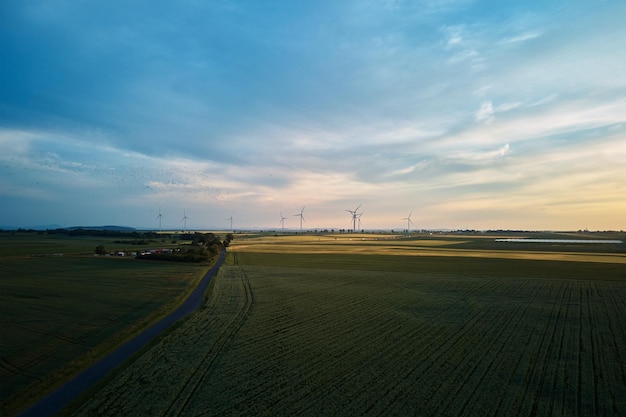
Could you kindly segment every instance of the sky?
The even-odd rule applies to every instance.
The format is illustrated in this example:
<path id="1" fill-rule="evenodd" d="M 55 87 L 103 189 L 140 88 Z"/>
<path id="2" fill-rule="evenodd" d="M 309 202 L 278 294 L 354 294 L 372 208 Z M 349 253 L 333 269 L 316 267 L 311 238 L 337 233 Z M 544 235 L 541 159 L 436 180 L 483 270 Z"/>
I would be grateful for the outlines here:
<path id="1" fill-rule="evenodd" d="M 351 210 L 358 208 L 363 229 L 403 229 L 410 214 L 412 229 L 626 230 L 626 2 L 619 0 L 490 1 L 450 0 L 239 1 L 3 0 L 0 9 L 0 227 L 117 225 L 151 229 L 173 229 L 230 228 L 230 217 L 234 229 L 275 228 L 299 229 L 303 206 L 304 228 L 351 229 Z"/>

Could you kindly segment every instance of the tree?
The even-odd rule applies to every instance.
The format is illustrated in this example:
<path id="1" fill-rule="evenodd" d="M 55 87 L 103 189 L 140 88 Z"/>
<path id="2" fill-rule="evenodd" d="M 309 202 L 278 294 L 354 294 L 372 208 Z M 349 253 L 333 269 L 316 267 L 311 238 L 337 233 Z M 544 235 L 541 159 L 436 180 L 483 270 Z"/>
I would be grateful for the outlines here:
<path id="1" fill-rule="evenodd" d="M 225 239 L 222 243 L 223 248 L 224 247 L 228 247 L 230 245 L 230 241 L 234 239 L 234 236 L 230 233 L 228 234 L 227 234 Z"/>
<path id="2" fill-rule="evenodd" d="M 102 245 L 98 245 L 95 249 L 95 253 L 99 255 L 105 255 L 106 253 L 105 247 Z"/>

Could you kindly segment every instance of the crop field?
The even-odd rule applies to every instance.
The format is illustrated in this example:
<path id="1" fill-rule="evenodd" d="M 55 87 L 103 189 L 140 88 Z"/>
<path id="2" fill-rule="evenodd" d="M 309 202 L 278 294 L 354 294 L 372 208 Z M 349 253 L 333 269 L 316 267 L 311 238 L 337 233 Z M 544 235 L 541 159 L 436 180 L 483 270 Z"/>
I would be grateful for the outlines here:
<path id="1" fill-rule="evenodd" d="M 383 241 L 364 250 L 361 241 L 343 242 L 343 249 L 297 236 L 291 243 L 287 237 L 236 239 L 229 250 L 228 262 L 216 276 L 206 306 L 67 411 L 74 416 L 165 415 L 174 416 L 261 415 L 317 416 L 321 415 L 514 416 L 626 416 L 626 265 L 623 254 L 593 262 L 595 254 L 575 253 L 565 260 L 542 253 L 494 254 L 490 248 L 481 256 L 469 251 L 468 256 L 432 253 L 416 256 L 391 250 Z M 447 247 L 443 242 L 429 247 Z"/>
<path id="2" fill-rule="evenodd" d="M 3 235 L 0 263 L 0 415 L 9 416 L 107 352 L 130 336 L 176 306 L 207 270 L 207 265 L 172 264 L 141 261 L 126 258 L 98 257 L 91 255 L 95 246 L 103 241 L 84 238 L 60 238 L 20 237 L 16 240 Z M 53 256 L 61 251 L 66 256 Z M 88 256 L 78 256 L 86 250 Z M 28 253 L 38 253 L 35 258 Z"/>
<path id="3" fill-rule="evenodd" d="M 45 234 L 41 235 L 34 233 L 22 233 L 10 234 L 6 232 L 0 234 L 0 257 L 11 256 L 67 255 L 92 255 L 96 246 L 103 245 L 110 250 L 127 248 L 132 250 L 133 246 L 129 243 L 115 243 L 118 242 L 129 241 L 133 239 L 122 239 L 119 237 L 101 237 L 85 236 L 49 235 Z M 164 234 L 162 238 L 157 240 L 152 240 L 146 245 L 156 245 L 159 247 L 175 247 L 176 245 L 171 242 L 173 238 Z"/>

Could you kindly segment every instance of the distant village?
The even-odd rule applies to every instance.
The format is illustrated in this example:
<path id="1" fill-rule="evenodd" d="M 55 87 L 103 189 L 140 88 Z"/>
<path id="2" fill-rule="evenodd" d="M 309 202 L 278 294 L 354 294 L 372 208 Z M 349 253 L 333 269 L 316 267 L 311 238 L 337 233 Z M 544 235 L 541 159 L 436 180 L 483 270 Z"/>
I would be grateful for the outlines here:
<path id="1" fill-rule="evenodd" d="M 110 252 L 100 253 L 94 253 L 94 256 L 118 256 L 122 257 L 127 256 L 133 257 L 150 255 L 159 254 L 173 254 L 182 252 L 180 248 L 161 248 L 157 249 L 149 249 L 138 251 L 119 250 L 115 250 Z"/>

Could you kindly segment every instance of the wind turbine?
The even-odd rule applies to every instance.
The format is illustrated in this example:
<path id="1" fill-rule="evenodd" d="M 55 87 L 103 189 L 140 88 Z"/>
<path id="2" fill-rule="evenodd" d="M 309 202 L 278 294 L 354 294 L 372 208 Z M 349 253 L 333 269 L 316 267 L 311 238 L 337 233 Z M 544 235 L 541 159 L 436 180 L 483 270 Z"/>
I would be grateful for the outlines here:
<path id="1" fill-rule="evenodd" d="M 305 206 L 303 206 L 300 213 L 298 214 L 296 214 L 293 216 L 300 217 L 300 230 L 302 230 L 302 225 L 303 221 L 305 221 L 303 216 L 303 212 L 305 208 Z"/>
<path id="2" fill-rule="evenodd" d="M 412 213 L 412 210 L 408 216 L 409 217 L 402 218 L 402 220 L 407 220 L 407 233 L 409 232 L 410 226 L 412 223 L 411 217 Z"/>
<path id="3" fill-rule="evenodd" d="M 231 216 L 228 218 L 224 220 L 229 220 L 230 222 L 230 228 L 232 231 L 233 227 L 232 225 L 233 219 L 232 213 L 231 211 Z"/>
<path id="4" fill-rule="evenodd" d="M 281 226 L 284 231 L 284 221 L 288 218 L 283 216 L 282 212 L 280 213 L 281 217 Z"/>
<path id="5" fill-rule="evenodd" d="M 159 206 L 159 213 L 157 217 L 155 218 L 158 219 L 159 223 L 159 232 L 161 232 L 162 216 L 161 211 Z"/>
<path id="6" fill-rule="evenodd" d="M 187 226 L 187 220 L 189 219 L 186 215 L 186 210 L 184 210 L 184 218 L 183 216 L 182 220 L 184 224 L 184 231 L 186 234 Z"/>
<path id="7" fill-rule="evenodd" d="M 353 226 L 353 232 L 357 231 L 356 230 L 356 228 L 357 218 L 360 224 L 360 216 L 364 213 L 357 213 L 358 209 L 360 208 L 361 204 L 359 204 L 355 210 L 350 210 L 348 209 L 344 211 L 351 213 Z"/>

